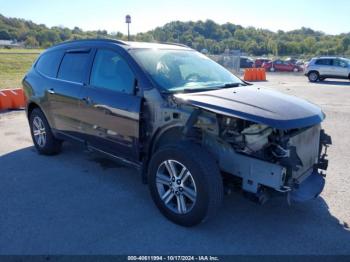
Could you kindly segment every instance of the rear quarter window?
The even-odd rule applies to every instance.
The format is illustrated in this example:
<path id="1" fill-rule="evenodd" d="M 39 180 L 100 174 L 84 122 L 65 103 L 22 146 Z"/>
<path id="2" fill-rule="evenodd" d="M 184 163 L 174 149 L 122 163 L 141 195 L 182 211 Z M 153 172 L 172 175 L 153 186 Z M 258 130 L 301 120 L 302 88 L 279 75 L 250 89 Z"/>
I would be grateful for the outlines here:
<path id="1" fill-rule="evenodd" d="M 54 78 L 56 77 L 59 66 L 63 55 L 63 51 L 53 51 L 51 52 L 45 53 L 41 55 L 35 67 L 39 72 L 46 76 Z"/>

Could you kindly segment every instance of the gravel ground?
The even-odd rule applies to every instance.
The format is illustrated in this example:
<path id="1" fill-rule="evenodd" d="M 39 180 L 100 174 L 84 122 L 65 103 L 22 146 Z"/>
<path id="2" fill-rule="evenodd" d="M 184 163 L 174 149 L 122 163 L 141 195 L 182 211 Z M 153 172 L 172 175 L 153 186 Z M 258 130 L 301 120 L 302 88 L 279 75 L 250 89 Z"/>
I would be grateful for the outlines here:
<path id="1" fill-rule="evenodd" d="M 0 254 L 210 254 L 214 255 L 239 254 L 350 254 L 350 180 L 348 172 L 350 168 L 350 123 L 350 83 L 345 81 L 328 81 L 316 84 L 308 83 L 305 77 L 299 75 L 269 74 L 268 81 L 260 84 L 283 92 L 301 97 L 321 106 L 327 115 L 324 127 L 333 139 L 333 145 L 329 150 L 330 165 L 325 190 L 318 199 L 305 203 L 288 206 L 283 199 L 274 199 L 262 206 L 256 204 L 235 193 L 225 197 L 224 206 L 215 219 L 194 228 L 182 228 L 166 220 L 158 211 L 152 202 L 147 186 L 142 185 L 140 177 L 136 171 L 105 159 L 98 155 L 90 153 L 76 145 L 64 144 L 63 154 L 53 157 L 39 156 L 34 150 L 29 133 L 28 125 L 23 111 L 0 113 Z"/>

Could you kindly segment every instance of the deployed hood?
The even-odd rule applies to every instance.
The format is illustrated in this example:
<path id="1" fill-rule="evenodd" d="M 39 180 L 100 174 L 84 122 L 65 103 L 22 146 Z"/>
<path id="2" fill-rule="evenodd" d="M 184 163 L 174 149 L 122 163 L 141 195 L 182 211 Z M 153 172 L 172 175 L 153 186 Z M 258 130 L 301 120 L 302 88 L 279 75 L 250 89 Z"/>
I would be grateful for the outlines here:
<path id="1" fill-rule="evenodd" d="M 265 88 L 254 86 L 243 86 L 241 87 L 194 93 L 188 93 L 176 94 L 175 97 L 178 101 L 216 113 L 228 116 L 235 117 L 270 126 L 279 129 L 289 129 L 300 128 L 319 124 L 325 117 L 320 108 L 304 100 Z"/>

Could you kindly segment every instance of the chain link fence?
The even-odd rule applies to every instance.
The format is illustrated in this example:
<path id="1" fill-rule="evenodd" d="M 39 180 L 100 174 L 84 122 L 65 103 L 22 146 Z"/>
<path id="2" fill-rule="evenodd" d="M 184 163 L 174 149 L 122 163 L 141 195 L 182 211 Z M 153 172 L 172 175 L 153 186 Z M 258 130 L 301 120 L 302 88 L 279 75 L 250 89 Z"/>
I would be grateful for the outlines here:
<path id="1" fill-rule="evenodd" d="M 241 52 L 238 50 L 234 50 L 218 55 L 208 55 L 211 59 L 220 64 L 229 70 L 236 74 L 239 74 L 240 72 L 240 64 Z"/>

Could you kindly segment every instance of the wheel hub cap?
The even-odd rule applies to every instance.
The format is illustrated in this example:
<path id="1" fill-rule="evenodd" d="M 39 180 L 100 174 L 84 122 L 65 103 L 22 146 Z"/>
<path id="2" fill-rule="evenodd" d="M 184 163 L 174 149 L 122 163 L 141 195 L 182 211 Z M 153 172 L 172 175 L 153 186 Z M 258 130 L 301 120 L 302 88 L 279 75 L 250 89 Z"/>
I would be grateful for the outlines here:
<path id="1" fill-rule="evenodd" d="M 36 116 L 33 121 L 33 133 L 35 141 L 39 147 L 44 147 L 46 143 L 46 131 L 45 126 L 41 118 L 37 116 Z"/>
<path id="2" fill-rule="evenodd" d="M 160 197 L 166 206 L 174 212 L 178 214 L 185 214 L 191 211 L 196 201 L 197 195 L 197 191 L 195 183 L 191 173 L 184 165 L 177 161 L 173 160 L 167 160 L 160 164 L 156 176 L 156 180 L 158 193 Z"/>

